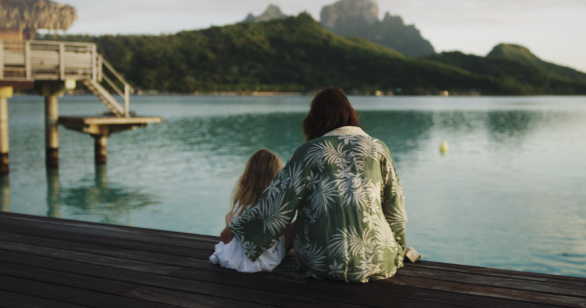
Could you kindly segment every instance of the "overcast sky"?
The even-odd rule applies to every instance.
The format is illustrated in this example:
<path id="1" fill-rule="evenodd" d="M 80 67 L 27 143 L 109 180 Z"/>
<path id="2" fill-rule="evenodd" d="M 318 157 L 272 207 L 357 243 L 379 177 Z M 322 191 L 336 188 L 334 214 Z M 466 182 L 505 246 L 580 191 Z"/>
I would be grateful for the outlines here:
<path id="1" fill-rule="evenodd" d="M 425 38 L 429 40 L 438 52 L 455 50 L 484 56 L 496 45 L 501 42 L 522 44 L 532 50 L 534 54 L 545 60 L 575 68 L 586 72 L 586 0 L 379 0 L 380 18 L 387 11 L 403 17 L 407 24 L 415 24 Z M 182 30 L 202 29 L 214 25 L 227 25 L 243 20 L 249 12 L 259 16 L 270 3 L 277 4 L 286 15 L 295 15 L 307 10 L 317 21 L 322 7 L 335 2 L 335 0 L 134 0 L 56 0 L 61 3 L 67 3 L 77 8 L 79 18 L 67 33 L 102 34 L 149 34 L 172 33 Z"/>

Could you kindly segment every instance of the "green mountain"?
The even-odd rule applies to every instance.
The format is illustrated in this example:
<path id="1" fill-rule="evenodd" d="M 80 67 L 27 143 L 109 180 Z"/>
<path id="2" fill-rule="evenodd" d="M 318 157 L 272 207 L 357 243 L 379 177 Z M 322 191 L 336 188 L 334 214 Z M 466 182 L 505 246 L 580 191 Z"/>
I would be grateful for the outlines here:
<path id="1" fill-rule="evenodd" d="M 536 94 L 586 94 L 586 74 L 572 69 L 543 61 L 533 54 L 526 48 L 522 46 L 499 44 L 485 57 L 464 54 L 460 52 L 445 52 L 428 57 L 428 59 L 457 67 L 481 76 L 489 76 L 501 81 L 501 85 L 508 91 L 523 95 Z"/>
<path id="2" fill-rule="evenodd" d="M 436 53 L 430 42 L 424 39 L 421 35 L 419 30 L 413 25 L 406 25 L 400 16 L 393 16 L 387 12 L 382 20 L 379 20 L 379 9 L 376 3 L 371 0 L 342 0 L 330 5 L 323 7 L 320 16 L 322 25 L 326 28 L 339 35 L 346 37 L 351 37 L 355 36 L 364 38 L 396 50 L 405 55 L 414 57 L 430 55 Z"/>
<path id="3" fill-rule="evenodd" d="M 513 60 L 518 62 L 523 63 L 537 67 L 543 72 L 555 75 L 559 77 L 577 81 L 586 81 L 586 74 L 571 68 L 566 67 L 543 61 L 536 56 L 527 48 L 519 45 L 507 44 L 502 43 L 494 47 L 492 51 L 487 56 L 487 58 L 496 58 Z"/>
<path id="4" fill-rule="evenodd" d="M 259 23 L 243 23 L 194 31 L 184 31 L 173 35 L 149 36 L 126 35 L 93 37 L 85 36 L 69 36 L 56 39 L 96 42 L 99 50 L 134 86 L 162 91 L 190 93 L 196 91 L 311 91 L 332 85 L 340 86 L 348 90 L 370 91 L 379 90 L 385 91 L 401 89 L 401 93 L 411 94 L 430 93 L 436 94 L 443 90 L 458 91 L 482 90 L 487 93 L 499 93 L 498 82 L 480 76 L 476 76 L 457 68 L 426 60 L 407 58 L 395 51 L 360 38 L 347 39 L 336 35 L 325 29 L 308 14 L 303 13 L 299 16 Z"/>
<path id="5" fill-rule="evenodd" d="M 436 94 L 445 90 L 455 93 L 479 92 L 484 95 L 502 95 L 556 93 L 577 93 L 586 94 L 586 83 L 549 76 L 539 79 L 539 69 L 534 66 L 507 59 L 478 57 L 454 53 L 446 53 L 423 59 L 406 57 L 391 49 L 361 38 L 344 38 L 325 29 L 308 14 L 303 13 L 298 16 L 258 23 L 251 22 L 193 31 L 184 31 L 170 35 L 138 35 L 96 36 L 73 35 L 57 37 L 56 40 L 95 42 L 99 51 L 134 87 L 165 92 L 184 93 L 222 91 L 255 91 L 310 92 L 332 85 L 340 86 L 349 92 L 393 91 L 397 94 Z M 46 39 L 55 39 L 51 34 Z"/>

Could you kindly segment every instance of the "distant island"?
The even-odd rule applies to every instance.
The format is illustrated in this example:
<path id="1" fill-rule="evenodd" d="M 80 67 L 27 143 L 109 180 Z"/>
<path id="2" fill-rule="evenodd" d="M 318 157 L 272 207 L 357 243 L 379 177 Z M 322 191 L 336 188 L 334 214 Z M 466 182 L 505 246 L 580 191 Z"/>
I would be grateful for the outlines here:
<path id="1" fill-rule="evenodd" d="M 369 0 L 343 0 L 334 4 L 326 6 L 322 9 L 320 16 L 322 25 L 327 29 L 339 35 L 346 37 L 361 37 L 393 49 L 404 55 L 411 56 L 424 56 L 436 53 L 430 42 L 422 37 L 419 30 L 413 25 L 405 25 L 403 19 L 399 16 L 393 16 L 386 12 L 383 20 L 379 20 L 379 9 L 375 1 Z"/>
<path id="2" fill-rule="evenodd" d="M 403 19 L 399 16 L 393 16 L 386 12 L 383 20 L 379 20 L 379 9 L 375 1 L 369 0 L 342 0 L 330 5 L 324 6 L 321 11 L 320 17 L 320 21 L 323 27 L 343 37 L 360 37 L 393 49 L 404 55 L 411 56 L 426 56 L 436 53 L 430 42 L 422 37 L 419 30 L 413 25 L 405 25 Z M 282 13 L 279 7 L 271 4 L 261 15 L 255 17 L 250 12 L 243 22 L 262 22 L 289 17 Z"/>
<path id="3" fill-rule="evenodd" d="M 338 10 L 324 9 L 329 17 L 318 23 L 306 12 L 294 17 L 286 17 L 277 6 L 270 6 L 266 12 L 256 17 L 251 14 L 242 22 L 232 25 L 177 33 L 169 35 L 105 35 L 101 36 L 75 35 L 58 36 L 38 35 L 38 39 L 93 42 L 98 45 L 99 52 L 137 88 L 165 93 L 199 93 L 222 92 L 242 93 L 259 92 L 312 92 L 331 85 L 339 86 L 354 94 L 417 95 L 505 95 L 586 94 L 586 74 L 569 68 L 542 61 L 524 47 L 512 44 L 500 44 L 485 57 L 465 54 L 455 51 L 436 54 L 430 44 L 425 56 L 414 57 L 357 35 L 343 37 L 327 29 L 331 24 L 339 30 L 337 22 L 330 22 L 346 16 Z M 372 14 L 367 14 L 373 28 L 382 27 L 395 17 L 385 17 L 382 22 Z M 342 3 L 369 4 L 368 0 L 344 0 L 334 5 Z M 379 8 L 367 5 L 361 9 L 373 12 Z M 395 23 L 403 28 L 404 24 L 395 18 Z"/>

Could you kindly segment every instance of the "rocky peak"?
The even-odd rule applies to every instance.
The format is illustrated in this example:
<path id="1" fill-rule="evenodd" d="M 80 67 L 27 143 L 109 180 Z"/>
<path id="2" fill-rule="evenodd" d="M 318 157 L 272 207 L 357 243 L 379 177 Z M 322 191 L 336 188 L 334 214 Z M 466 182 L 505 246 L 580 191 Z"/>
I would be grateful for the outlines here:
<path id="1" fill-rule="evenodd" d="M 346 37 L 361 37 L 376 43 L 378 43 L 393 49 L 405 55 L 412 56 L 423 56 L 435 53 L 433 46 L 426 40 L 421 35 L 418 29 L 413 25 L 406 25 L 400 16 L 394 16 L 387 12 L 382 21 L 378 19 L 379 13 L 379 9 L 376 3 L 372 0 L 342 0 L 330 5 L 323 7 L 321 14 L 321 23 L 323 27 L 339 35 Z"/>
<path id="2" fill-rule="evenodd" d="M 404 26 L 405 25 L 403 20 L 401 16 L 394 16 L 389 13 L 391 12 L 386 12 L 383 18 L 382 22 L 388 24 L 393 24 L 400 25 Z"/>
<path id="3" fill-rule="evenodd" d="M 288 17 L 287 15 L 283 14 L 278 6 L 271 4 L 270 4 L 264 12 L 260 15 L 256 17 L 251 14 L 253 13 L 249 13 L 243 22 L 261 22 L 273 20 L 278 19 L 282 19 Z"/>
<path id="4" fill-rule="evenodd" d="M 320 16 L 322 25 L 326 28 L 331 30 L 335 29 L 351 27 L 360 27 L 375 24 L 379 19 L 379 9 L 376 3 L 371 0 L 342 0 L 331 5 L 323 7 Z"/>

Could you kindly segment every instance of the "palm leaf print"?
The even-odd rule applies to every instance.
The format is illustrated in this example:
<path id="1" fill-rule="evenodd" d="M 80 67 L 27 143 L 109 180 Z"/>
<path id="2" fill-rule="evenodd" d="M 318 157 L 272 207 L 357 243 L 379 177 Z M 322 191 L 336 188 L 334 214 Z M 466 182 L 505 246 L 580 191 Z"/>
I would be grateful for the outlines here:
<path id="1" fill-rule="evenodd" d="M 318 182 L 316 187 L 309 197 L 310 201 L 309 206 L 313 215 L 316 216 L 320 216 L 327 211 L 331 204 L 336 202 L 336 200 L 339 196 L 337 186 L 337 180 L 332 180 L 328 177 Z"/>
<path id="2" fill-rule="evenodd" d="M 296 247 L 295 253 L 299 257 L 310 267 L 312 271 L 317 272 L 325 272 L 327 269 L 324 263 L 325 257 L 326 259 L 324 247 L 318 247 L 316 243 L 302 243 L 296 239 L 294 241 L 294 247 Z"/>
<path id="3" fill-rule="evenodd" d="M 288 204 L 288 202 L 283 202 L 286 194 L 281 194 L 274 198 L 270 197 L 262 200 L 254 209 L 258 209 L 257 212 L 257 217 L 262 219 L 264 231 L 268 230 L 272 234 L 274 235 L 283 230 L 288 226 L 289 222 L 289 214 L 293 210 L 284 210 Z"/>
<path id="4" fill-rule="evenodd" d="M 298 198 L 302 198 L 301 194 L 305 188 L 305 180 L 304 175 L 305 173 L 303 168 L 301 164 L 293 164 L 289 169 L 289 173 L 295 193 Z"/>
<path id="5" fill-rule="evenodd" d="M 357 257 L 364 258 L 365 254 L 373 252 L 372 239 L 368 235 L 368 230 L 364 229 L 361 235 L 354 227 L 349 229 L 338 229 L 339 233 L 333 236 L 330 245 L 335 255 L 342 256 L 346 259 L 353 257 Z"/>

